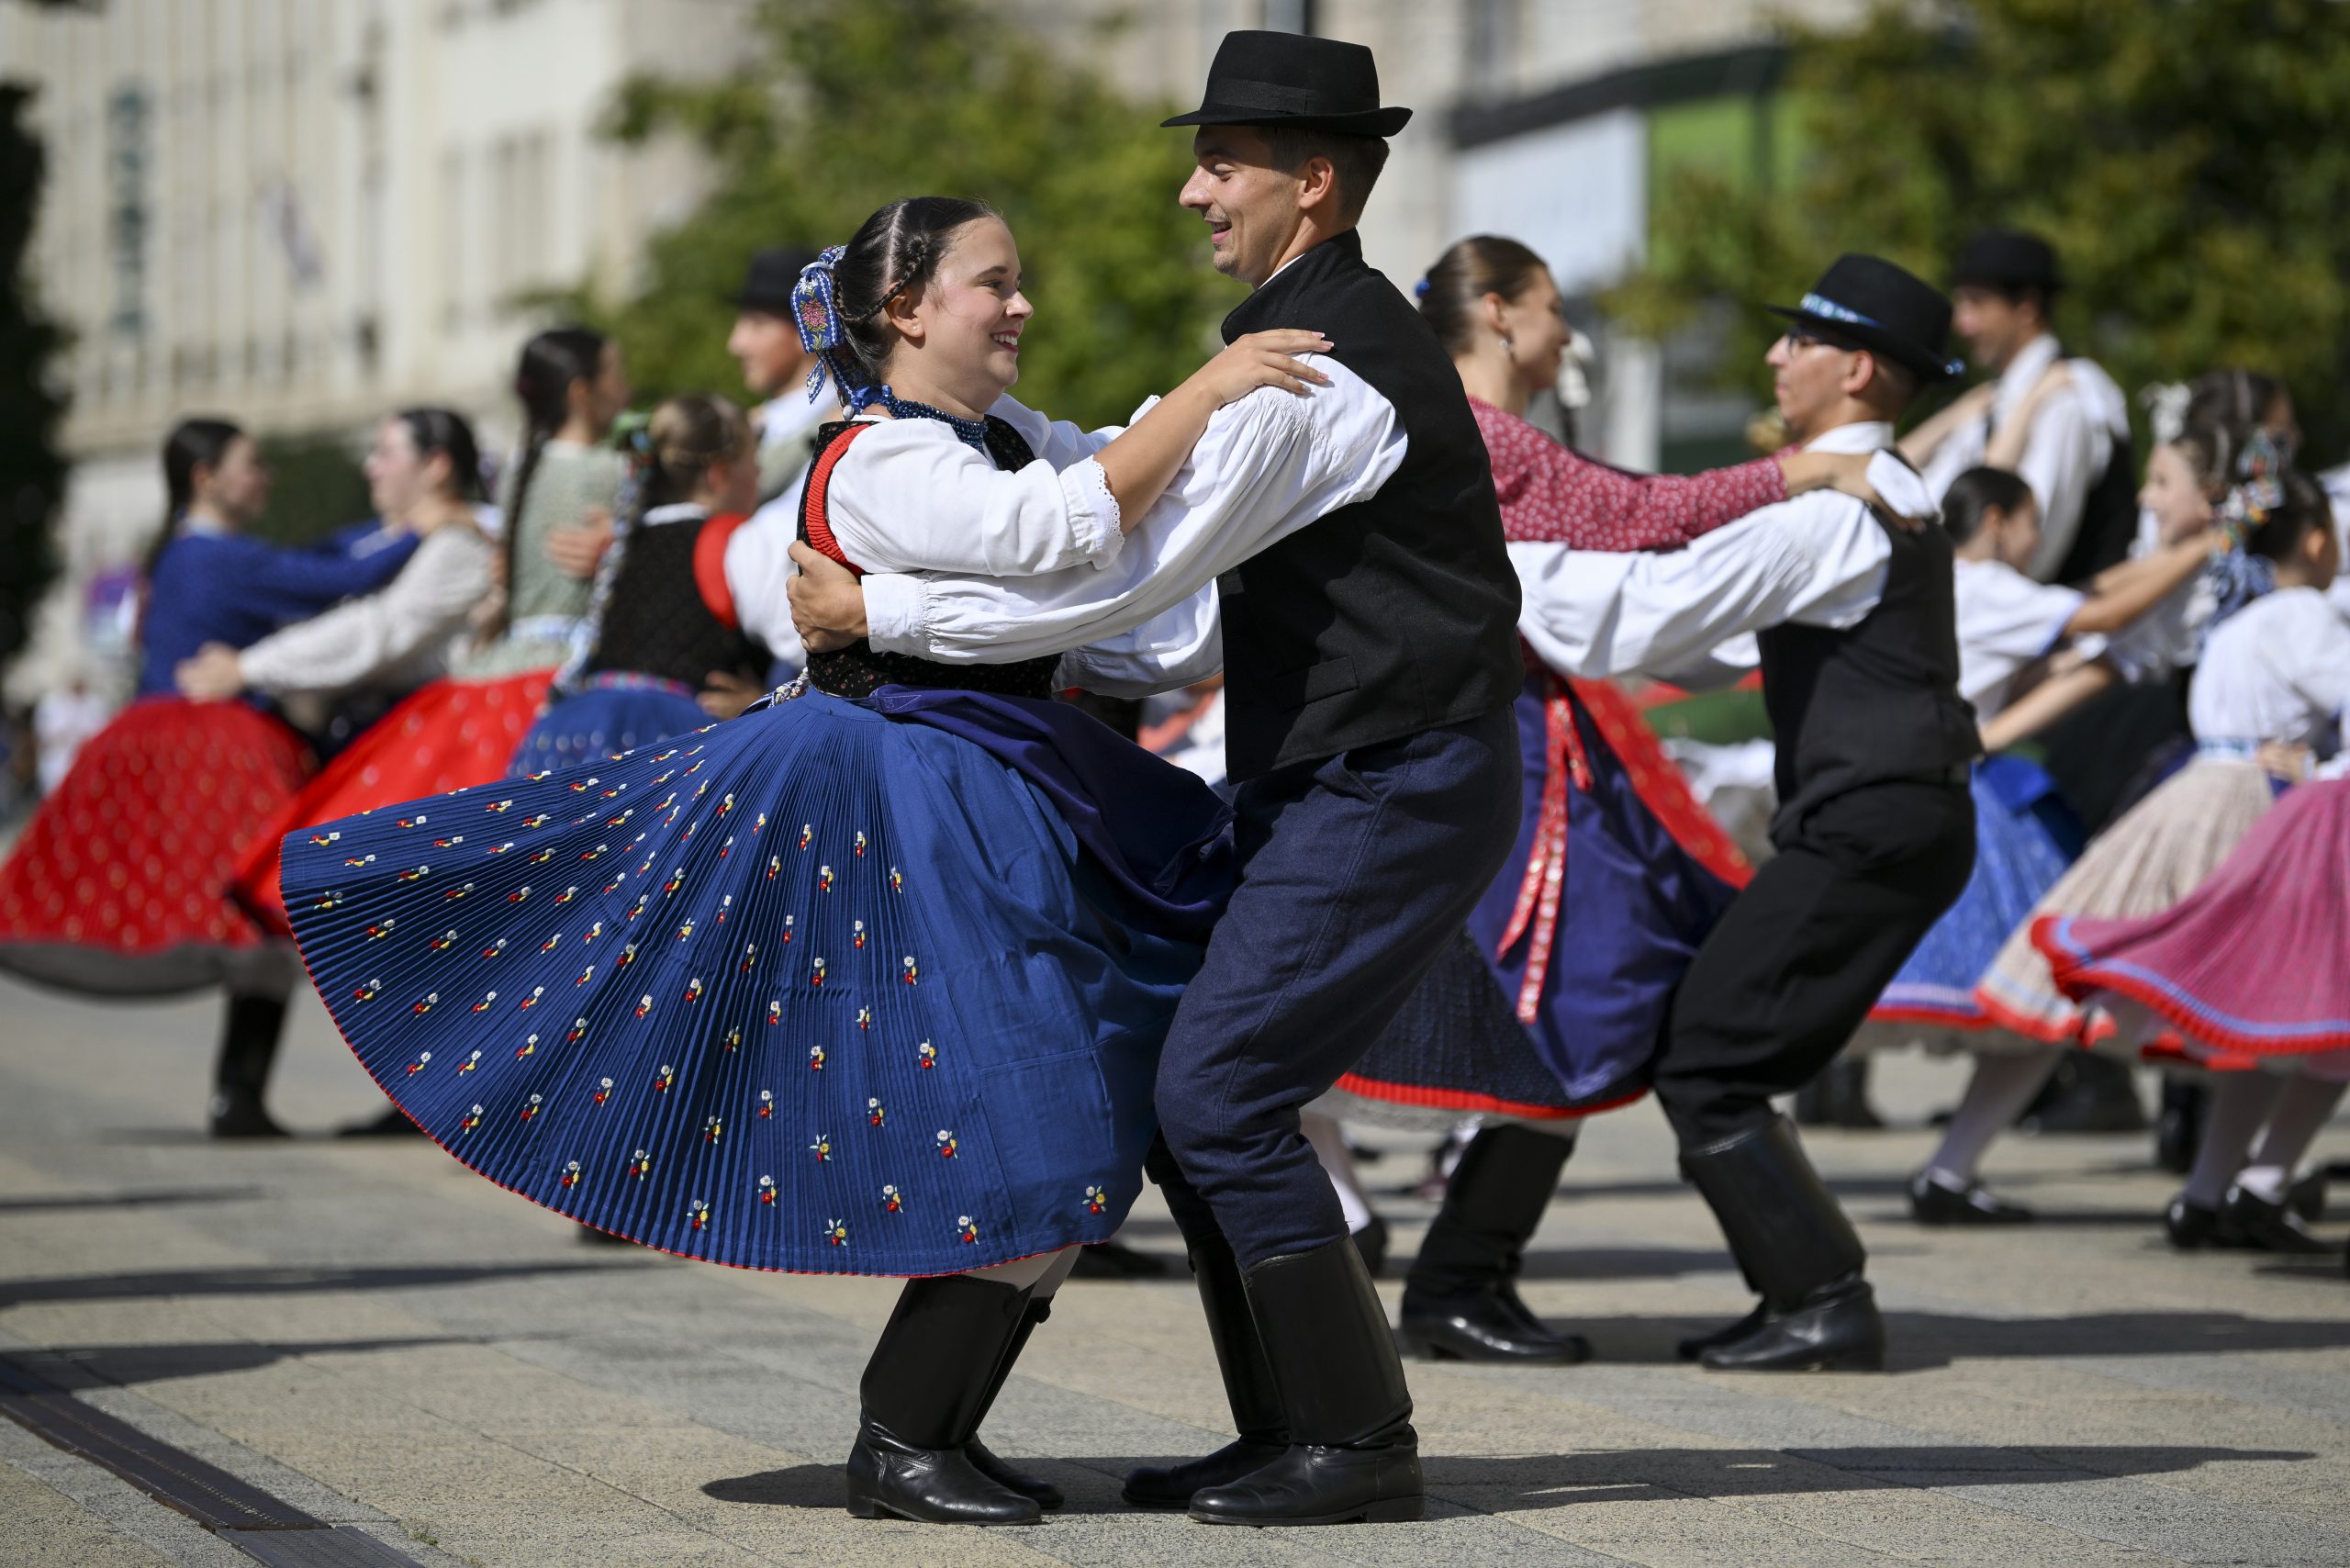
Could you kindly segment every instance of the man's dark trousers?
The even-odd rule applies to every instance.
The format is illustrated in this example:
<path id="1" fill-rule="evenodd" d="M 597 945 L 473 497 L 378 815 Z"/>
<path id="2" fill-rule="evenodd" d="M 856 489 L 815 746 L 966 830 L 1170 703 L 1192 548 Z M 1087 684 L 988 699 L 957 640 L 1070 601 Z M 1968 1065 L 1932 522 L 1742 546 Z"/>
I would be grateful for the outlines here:
<path id="1" fill-rule="evenodd" d="M 1500 870 L 1517 833 L 1521 783 L 1516 721 L 1506 706 L 1481 718 L 1277 769 L 1240 784 L 1235 797 L 1241 881 L 1176 1014 L 1156 1081 L 1161 1135 L 1147 1165 L 1188 1238 L 1223 1232 L 1242 1269 L 1344 1238 L 1348 1229 L 1332 1187 L 1299 1127 L 1298 1112 L 1349 1070 L 1383 1029 Z"/>
<path id="2" fill-rule="evenodd" d="M 1963 767 L 1951 782 L 1888 782 L 1856 789 L 1824 801 L 1794 825 L 1772 858 L 1729 907 L 1695 956 L 1676 993 L 1654 1080 L 1655 1092 L 1684 1148 L 1705 1146 L 1771 1121 L 1770 1097 L 1801 1089 L 1841 1051 L 1919 941 L 1964 890 L 1974 863 L 1975 818 Z"/>

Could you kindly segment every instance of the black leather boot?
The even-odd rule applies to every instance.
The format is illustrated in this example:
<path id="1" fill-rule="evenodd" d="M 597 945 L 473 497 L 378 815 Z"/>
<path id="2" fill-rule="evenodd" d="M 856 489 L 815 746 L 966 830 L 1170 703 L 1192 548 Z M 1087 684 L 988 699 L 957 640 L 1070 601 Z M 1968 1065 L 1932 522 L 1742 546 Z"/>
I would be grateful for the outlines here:
<path id="1" fill-rule="evenodd" d="M 1170 1467 L 1141 1467 L 1127 1474 L 1122 1495 L 1128 1504 L 1144 1508 L 1186 1508 L 1199 1491 L 1238 1481 L 1285 1453 L 1290 1445 L 1286 1413 L 1249 1305 L 1242 1274 L 1227 1241 L 1218 1232 L 1193 1244 L 1190 1259 L 1238 1438 L 1210 1455 Z"/>
<path id="2" fill-rule="evenodd" d="M 1428 1358 L 1528 1364 L 1574 1364 L 1589 1359 L 1590 1346 L 1582 1337 L 1557 1334 L 1542 1324 L 1518 1296 L 1514 1284 L 1524 1248 L 1539 1223 L 1574 1141 L 1506 1123 L 1482 1130 L 1462 1155 L 1405 1282 L 1399 1333 L 1407 1348 Z"/>
<path id="3" fill-rule="evenodd" d="M 969 1275 L 909 1279 L 861 1379 L 861 1427 L 846 1463 L 846 1507 L 856 1518 L 891 1517 L 923 1522 L 1010 1525 L 1039 1523 L 1039 1504 L 979 1473 L 964 1450 L 1012 1344 L 1025 1324 L 1031 1291 Z"/>
<path id="4" fill-rule="evenodd" d="M 221 1139 L 281 1138 L 291 1135 L 266 1114 L 263 1099 L 280 1040 L 287 1007 L 284 999 L 232 992 L 228 998 L 212 1095 L 208 1107 L 209 1135 Z"/>
<path id="5" fill-rule="evenodd" d="M 1353 1243 L 1343 1238 L 1306 1251 L 1266 1260 L 1245 1275 L 1248 1300 L 1286 1411 L 1292 1443 L 1281 1455 L 1236 1483 L 1202 1489 L 1191 1499 L 1191 1517 L 1203 1522 L 1257 1527 L 1418 1520 L 1426 1506 L 1410 1397 L 1385 1315 Z"/>
<path id="6" fill-rule="evenodd" d="M 963 1446 L 973 1467 L 992 1481 L 1035 1501 L 1041 1508 L 1050 1510 L 1061 1507 L 1065 1500 L 1061 1490 L 1050 1482 L 1018 1470 L 988 1449 L 976 1433 L 1036 1327 L 1051 1316 L 1051 1299 L 1030 1297 L 1020 1324 L 980 1400 L 979 1409 Z"/>
<path id="7" fill-rule="evenodd" d="M 1697 1359 L 1710 1370 L 1882 1370 L 1885 1348 L 1884 1326 L 1863 1272 L 1866 1255 L 1855 1233 L 1804 1154 L 1791 1123 L 1775 1118 L 1759 1126 L 1684 1153 L 1683 1167 L 1715 1212 L 1743 1270 L 1762 1294 L 1762 1320 L 1745 1335 L 1705 1349 Z"/>

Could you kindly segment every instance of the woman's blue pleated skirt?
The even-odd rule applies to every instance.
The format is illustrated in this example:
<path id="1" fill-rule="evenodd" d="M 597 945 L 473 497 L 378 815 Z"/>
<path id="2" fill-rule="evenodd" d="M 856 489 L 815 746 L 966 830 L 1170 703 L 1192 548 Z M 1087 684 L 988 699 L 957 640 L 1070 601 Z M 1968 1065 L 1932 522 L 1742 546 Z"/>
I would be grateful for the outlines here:
<path id="1" fill-rule="evenodd" d="M 1218 890 L 1181 920 L 1087 847 L 1104 843 L 1085 791 L 1150 801 L 1155 827 L 1189 845 L 1161 885 L 1213 871 L 1223 808 L 1209 791 L 1084 718 L 1051 704 L 977 699 L 980 724 L 1043 710 L 1021 740 L 999 751 L 956 731 L 974 704 L 939 720 L 879 712 L 867 704 L 812 693 L 610 760 L 378 811 L 289 835 L 283 885 L 306 961 L 340 1028 L 376 1081 L 426 1132 L 481 1175 L 586 1224 L 690 1257 L 767 1270 L 896 1275 L 955 1272 L 1111 1236 L 1139 1190 L 1158 1053 L 1183 986 L 1198 967 Z M 1014 758 L 1056 747 L 1078 771 L 1027 770 Z"/>
<path id="2" fill-rule="evenodd" d="M 710 720 L 689 691 L 668 681 L 643 680 L 589 684 L 588 688 L 554 701 L 534 722 L 518 746 L 507 771 L 513 778 L 584 764 L 618 753 L 633 750 L 705 725 Z"/>
<path id="3" fill-rule="evenodd" d="M 1919 943 L 1871 1014 L 1880 1023 L 1939 1025 L 1960 1029 L 1985 1027 L 1988 1022 L 1975 999 L 1975 990 L 2007 939 L 2031 913 L 2041 896 L 2061 877 L 2081 848 L 2081 829 L 2044 770 L 2022 758 L 2002 756 L 1977 765 L 1969 780 L 1977 820 L 1977 851 L 1973 871 L 1962 894 Z"/>

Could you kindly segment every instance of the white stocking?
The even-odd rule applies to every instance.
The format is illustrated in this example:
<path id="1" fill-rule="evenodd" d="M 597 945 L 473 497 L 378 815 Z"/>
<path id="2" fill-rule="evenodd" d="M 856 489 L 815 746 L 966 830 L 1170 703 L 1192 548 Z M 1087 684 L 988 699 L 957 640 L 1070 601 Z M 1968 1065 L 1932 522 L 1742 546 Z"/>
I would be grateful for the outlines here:
<path id="1" fill-rule="evenodd" d="M 2215 1209 L 2245 1162 L 2246 1152 L 2287 1087 L 2284 1080 L 2261 1071 L 2239 1071 L 2219 1075 L 2211 1089 L 2210 1109 L 2200 1146 L 2182 1194 L 2189 1204 Z"/>
<path id="2" fill-rule="evenodd" d="M 1973 1077 L 1927 1170 L 1943 1184 L 1963 1192 L 1974 1183 L 1982 1157 L 1998 1136 L 2010 1126 L 2050 1078 L 2062 1058 L 2057 1049 L 2020 1053 L 1986 1053 L 1978 1055 Z"/>
<path id="3" fill-rule="evenodd" d="M 2303 1156 L 2341 1100 L 2345 1083 L 2297 1076 L 2288 1081 L 2247 1165 L 2236 1179 L 2238 1184 L 2269 1204 L 2282 1204 Z"/>

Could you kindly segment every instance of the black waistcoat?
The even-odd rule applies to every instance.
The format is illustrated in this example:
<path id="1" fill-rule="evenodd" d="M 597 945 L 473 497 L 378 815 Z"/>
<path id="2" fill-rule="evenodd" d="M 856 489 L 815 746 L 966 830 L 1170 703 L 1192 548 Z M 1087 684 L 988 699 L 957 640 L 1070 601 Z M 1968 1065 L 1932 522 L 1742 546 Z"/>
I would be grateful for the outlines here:
<path id="1" fill-rule="evenodd" d="M 1278 327 L 1319 330 L 1334 342 L 1333 356 L 1393 404 L 1409 444 L 1398 470 L 1371 498 L 1330 512 L 1222 577 L 1218 584 L 1226 672 L 1228 773 L 1236 779 L 1476 717 L 1511 702 L 1523 677 L 1514 633 L 1520 595 L 1505 548 L 1487 453 L 1454 368 L 1433 334 L 1394 286 L 1363 262 L 1359 236 L 1348 231 L 1309 250 L 1235 309 L 1222 325 L 1225 340 Z"/>
<path id="2" fill-rule="evenodd" d="M 1909 531 L 1879 521 L 1893 547 L 1886 583 L 1880 603 L 1856 625 L 1840 630 L 1786 622 L 1760 633 L 1764 698 L 1776 739 L 1775 778 L 1780 803 L 1771 825 L 1775 843 L 1821 801 L 1867 784 L 1938 776 L 1981 753 L 1973 708 L 1958 695 L 1959 655 L 1957 647 L 1952 544 L 1939 527 Z"/>
<path id="3" fill-rule="evenodd" d="M 694 571 L 696 543 L 711 521 L 679 521 L 640 525 L 631 531 L 603 607 L 595 652 L 588 666 L 588 673 L 624 671 L 654 675 L 699 690 L 711 672 L 726 671 L 756 678 L 765 675 L 770 656 L 739 627 L 721 622 L 701 599 Z"/>

